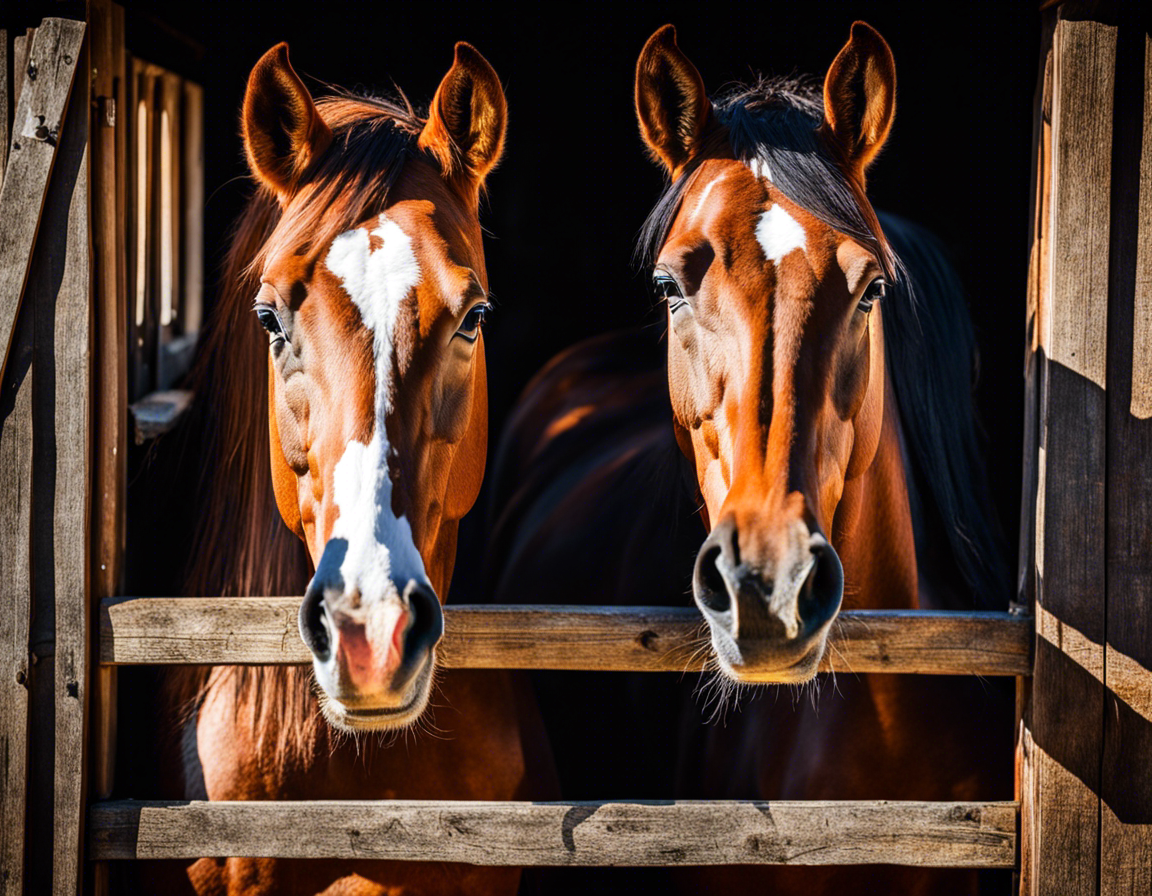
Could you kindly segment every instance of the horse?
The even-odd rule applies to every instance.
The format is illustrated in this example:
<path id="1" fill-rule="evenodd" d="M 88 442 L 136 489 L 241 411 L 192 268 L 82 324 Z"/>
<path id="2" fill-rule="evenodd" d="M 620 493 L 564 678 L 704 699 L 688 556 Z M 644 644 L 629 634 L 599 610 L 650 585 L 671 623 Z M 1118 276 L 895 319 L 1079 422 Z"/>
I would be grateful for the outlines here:
<path id="1" fill-rule="evenodd" d="M 666 716 L 652 740 L 674 755 L 632 762 L 626 774 L 643 775 L 645 762 L 675 767 L 665 784 L 682 798 L 966 800 L 1011 797 L 1011 693 L 999 684 L 961 677 L 816 674 L 840 609 L 1004 609 L 1011 589 L 1005 548 L 993 518 L 972 404 L 977 350 L 961 287 L 938 242 L 916 225 L 875 211 L 866 196 L 866 172 L 889 136 L 895 112 L 895 65 L 891 50 L 876 30 L 858 21 L 821 83 L 804 77 L 761 79 L 711 98 L 669 24 L 650 37 L 637 61 L 634 94 L 641 137 L 670 180 L 642 229 L 638 252 L 650 269 L 667 328 L 662 346 L 656 331 L 611 334 L 567 350 L 530 382 L 510 418 L 494 467 L 492 593 L 509 601 L 518 590 L 571 604 L 608 596 L 632 605 L 694 602 L 701 612 L 699 651 L 709 671 L 677 719 Z M 968 893 L 980 885 L 975 872 L 871 866 L 829 868 L 756 866 L 687 870 L 677 880 L 685 891 Z M 621 727 L 645 709 L 663 685 L 652 684 L 615 712 Z M 561 752 L 568 741 L 553 737 L 562 776 L 573 760 Z"/>
<path id="2" fill-rule="evenodd" d="M 530 695 L 504 671 L 440 671 L 436 651 L 455 560 L 458 525 L 480 492 L 487 451 L 487 406 L 483 325 L 490 306 L 478 208 L 485 178 L 501 157 L 507 104 L 497 74 L 478 51 L 462 41 L 423 118 L 406 101 L 342 93 L 314 99 L 292 67 L 285 43 L 268 50 L 251 72 L 242 109 L 243 143 L 256 188 L 235 230 L 225 266 L 224 289 L 197 362 L 198 419 L 204 428 L 193 454 L 206 464 L 187 594 L 302 594 L 298 628 L 312 655 L 311 667 L 216 667 L 185 670 L 165 681 L 165 700 L 181 710 L 177 770 L 184 799 L 520 799 L 540 796 L 542 733 Z M 516 893 L 521 871 L 443 863 L 203 858 L 178 873 L 195 893 Z"/>

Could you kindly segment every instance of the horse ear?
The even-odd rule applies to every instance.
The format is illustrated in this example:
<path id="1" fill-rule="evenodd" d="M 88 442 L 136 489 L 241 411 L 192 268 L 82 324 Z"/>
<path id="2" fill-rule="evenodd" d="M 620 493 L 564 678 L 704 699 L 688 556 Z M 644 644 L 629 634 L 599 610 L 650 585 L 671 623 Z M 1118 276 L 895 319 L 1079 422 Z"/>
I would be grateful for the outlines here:
<path id="1" fill-rule="evenodd" d="M 290 197 L 301 177 L 332 143 L 332 132 L 320 116 L 309 92 L 288 61 L 288 44 L 280 43 L 271 49 L 258 61 L 249 78 L 242 113 L 243 136 L 247 158 L 252 172 L 283 201 Z"/>
<path id="2" fill-rule="evenodd" d="M 857 20 L 852 26 L 849 40 L 832 63 L 824 83 L 824 121 L 822 128 L 842 150 L 845 159 L 860 177 L 882 147 L 889 133 L 895 114 L 895 94 L 896 84 L 894 60 L 889 46 L 877 31 L 865 23 Z"/>
<path id="3" fill-rule="evenodd" d="M 437 89 L 432 101 L 427 122 L 418 140 L 419 147 L 434 153 L 448 177 L 461 173 L 478 188 L 492 168 L 497 164 L 502 154 L 507 120 L 507 106 L 502 86 L 494 69 L 476 49 L 466 42 L 458 42 L 455 46 L 455 58 L 452 66 Z"/>
<path id="4" fill-rule="evenodd" d="M 675 27 L 669 24 L 656 31 L 646 43 L 637 62 L 635 86 L 635 104 L 642 137 L 657 160 L 663 164 L 674 178 L 700 150 L 712 108 L 698 70 L 677 46 Z"/>

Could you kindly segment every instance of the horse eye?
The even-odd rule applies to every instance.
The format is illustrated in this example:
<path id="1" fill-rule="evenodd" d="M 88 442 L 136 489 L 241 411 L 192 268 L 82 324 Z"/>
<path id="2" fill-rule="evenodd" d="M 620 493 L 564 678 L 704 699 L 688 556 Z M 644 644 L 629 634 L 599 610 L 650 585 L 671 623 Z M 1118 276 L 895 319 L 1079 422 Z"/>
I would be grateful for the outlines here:
<path id="1" fill-rule="evenodd" d="M 686 303 L 678 283 L 674 278 L 666 274 L 659 272 L 654 277 L 654 287 L 661 298 L 668 303 L 669 309 L 672 314 Z"/>
<path id="2" fill-rule="evenodd" d="M 870 283 L 860 301 L 857 307 L 857 310 L 867 314 L 872 310 L 873 305 L 884 297 L 886 290 L 886 282 L 881 278 L 877 278 Z"/>
<path id="3" fill-rule="evenodd" d="M 463 318 L 456 334 L 460 336 L 469 342 L 474 342 L 490 310 L 488 303 L 481 303 L 472 307 Z"/>
<path id="4" fill-rule="evenodd" d="M 280 338 L 287 342 L 287 336 L 277 312 L 273 306 L 265 304 L 257 304 L 255 309 L 259 322 L 272 336 Z"/>
<path id="5" fill-rule="evenodd" d="M 654 277 L 654 287 L 662 299 L 669 300 L 682 297 L 679 286 L 675 279 L 665 274 L 658 273 Z"/>

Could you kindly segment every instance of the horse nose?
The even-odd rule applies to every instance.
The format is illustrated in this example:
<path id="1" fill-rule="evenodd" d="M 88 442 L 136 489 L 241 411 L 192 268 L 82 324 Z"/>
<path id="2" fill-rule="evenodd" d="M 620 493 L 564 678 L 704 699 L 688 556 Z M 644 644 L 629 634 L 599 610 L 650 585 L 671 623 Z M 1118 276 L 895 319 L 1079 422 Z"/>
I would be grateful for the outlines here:
<path id="1" fill-rule="evenodd" d="M 410 616 L 409 626 L 403 642 L 402 661 L 394 686 L 403 686 L 419 670 L 421 658 L 441 640 L 444 630 L 443 611 L 435 593 L 428 584 L 418 580 L 409 580 L 403 592 Z"/>
<path id="2" fill-rule="evenodd" d="M 789 644 L 803 643 L 822 629 L 838 612 L 843 590 L 843 574 L 838 555 L 820 532 L 810 533 L 802 520 L 796 518 L 783 526 L 777 538 L 764 540 L 763 557 L 741 557 L 740 533 L 734 516 L 722 520 L 710 533 L 698 553 L 693 582 L 694 598 L 711 626 L 720 628 L 732 641 Z"/>
<path id="3" fill-rule="evenodd" d="M 307 590 L 299 611 L 299 630 L 304 643 L 319 661 L 326 662 L 330 659 L 332 641 L 324 601 L 324 587 L 316 587 L 315 577 Z"/>

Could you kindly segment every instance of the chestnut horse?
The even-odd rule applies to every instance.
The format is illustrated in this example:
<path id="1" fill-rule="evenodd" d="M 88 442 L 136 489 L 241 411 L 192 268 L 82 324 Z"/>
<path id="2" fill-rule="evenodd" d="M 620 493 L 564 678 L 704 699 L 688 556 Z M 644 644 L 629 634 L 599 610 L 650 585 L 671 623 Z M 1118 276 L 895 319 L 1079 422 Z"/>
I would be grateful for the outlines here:
<path id="1" fill-rule="evenodd" d="M 199 394 L 204 396 L 210 463 L 189 591 L 194 594 L 303 594 L 298 627 L 313 656 L 311 668 L 222 667 L 188 671 L 169 682 L 173 700 L 185 708 L 181 766 L 184 798 L 223 800 L 414 798 L 500 800 L 533 797 L 540 732 L 531 702 L 504 672 L 437 672 L 436 647 L 444 628 L 441 607 L 452 577 L 459 521 L 476 500 L 486 463 L 487 405 L 483 329 L 488 287 L 477 208 L 483 182 L 502 152 L 507 107 L 497 75 L 477 50 L 461 42 L 424 120 L 400 102 L 347 95 L 312 100 L 280 44 L 261 58 L 250 76 L 242 114 L 245 151 L 258 188 L 236 231 L 227 264 L 225 290 L 202 352 Z M 443 864 L 202 858 L 186 870 L 197 893 L 516 893 L 520 870 Z"/>
<path id="2" fill-rule="evenodd" d="M 641 335 L 608 336 L 572 349 L 539 374 L 514 413 L 497 464 L 500 512 L 493 549 L 508 560 L 495 573 L 495 598 L 544 593 L 559 603 L 617 596 L 631 603 L 667 603 L 690 588 L 703 619 L 701 646 L 714 676 L 707 693 L 734 701 L 742 683 L 816 683 L 831 625 L 840 609 L 1003 608 L 1009 591 L 1005 552 L 996 534 L 973 422 L 974 341 L 962 294 L 936 243 L 915 226 L 875 213 L 865 194 L 865 172 L 889 136 L 896 104 L 893 55 L 877 31 L 857 22 L 821 87 L 801 78 L 765 80 L 709 100 L 699 73 L 679 48 L 671 25 L 651 36 L 637 63 L 635 97 L 642 138 L 671 181 L 642 231 L 642 246 L 668 321 L 664 367 L 646 367 L 655 339 Z M 676 796 L 694 798 L 962 800 L 1004 798 L 1011 795 L 1011 701 L 1007 689 L 972 678 L 844 674 L 810 700 L 750 700 L 723 725 L 703 725 L 695 704 L 677 745 Z M 884 867 L 702 869 L 687 875 L 688 892 L 885 893 L 971 892 L 978 884 L 975 872 Z M 702 523 L 691 549 L 684 546 L 694 513 Z"/>

